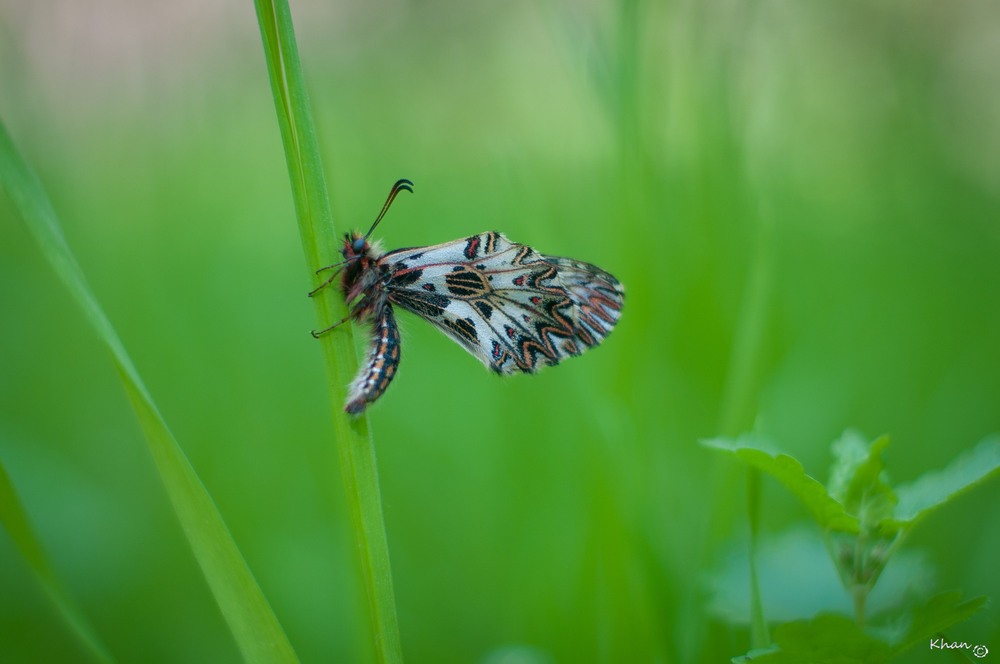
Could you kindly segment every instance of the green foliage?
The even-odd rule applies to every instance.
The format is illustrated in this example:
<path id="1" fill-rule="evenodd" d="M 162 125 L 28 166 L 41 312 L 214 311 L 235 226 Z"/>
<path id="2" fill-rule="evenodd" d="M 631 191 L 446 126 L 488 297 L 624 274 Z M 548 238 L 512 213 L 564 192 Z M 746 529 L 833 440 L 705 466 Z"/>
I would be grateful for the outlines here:
<path id="1" fill-rule="evenodd" d="M 882 436 L 868 445 L 860 435 L 853 431 L 848 431 L 831 447 L 836 459 L 827 488 L 829 497 L 843 506 L 846 512 L 856 516 L 860 529 L 869 532 L 878 531 L 880 524 L 891 516 L 895 498 L 893 491 L 882 481 L 883 473 L 882 453 L 889 442 L 888 436 Z"/>
<path id="2" fill-rule="evenodd" d="M 930 472 L 895 491 L 888 483 L 881 457 L 890 440 L 885 435 L 868 444 L 857 432 L 849 431 L 831 445 L 835 460 L 827 486 L 806 474 L 802 465 L 793 457 L 773 451 L 773 445 L 755 435 L 745 435 L 736 440 L 719 438 L 703 441 L 706 446 L 723 452 L 779 481 L 807 508 L 820 528 L 827 550 L 843 585 L 854 603 L 854 621 L 841 614 L 821 613 L 811 620 L 787 622 L 775 630 L 773 649 L 752 651 L 736 662 L 815 663 L 856 662 L 875 664 L 894 658 L 908 648 L 973 615 L 985 606 L 985 597 L 961 602 L 959 593 L 940 594 L 921 607 L 899 607 L 891 614 L 896 621 L 901 614 L 908 619 L 908 629 L 887 642 L 864 631 L 866 601 L 902 541 L 917 523 L 918 518 L 1000 472 L 1000 438 L 991 435 L 940 472 Z M 773 576 L 767 581 L 794 585 L 790 572 L 795 562 L 809 560 L 807 550 L 785 545 L 780 548 L 784 572 L 780 579 Z M 902 510 L 898 511 L 897 493 L 907 497 Z M 752 560 L 751 574 L 756 574 L 757 564 Z M 816 568 L 814 557 L 806 566 Z M 907 576 L 920 578 L 913 570 Z"/>
<path id="3" fill-rule="evenodd" d="M 47 191 L 73 256 L 224 521 L 302 661 L 375 662 L 369 587 L 390 582 L 406 662 L 448 664 L 520 661 L 717 664 L 767 641 L 779 623 L 856 610 L 811 516 L 831 526 L 852 560 L 863 520 L 878 520 L 887 503 L 876 490 L 857 513 L 825 495 L 829 445 L 847 426 L 894 435 L 877 459 L 861 449 L 856 464 L 889 465 L 896 502 L 890 521 L 922 515 L 866 596 L 864 633 L 891 644 L 913 610 L 939 589 L 999 597 L 1000 482 L 989 482 L 937 513 L 922 510 L 956 488 L 946 483 L 907 496 L 906 484 L 930 468 L 943 469 L 999 425 L 1000 172 L 997 168 L 1000 4 L 987 0 L 872 2 L 322 2 L 262 3 L 259 25 L 251 3 L 11 1 L 0 8 L 0 115 Z M 5 191 L 0 194 L 0 456 L 52 570 L 114 657 L 126 662 L 234 664 L 245 659 L 186 538 L 104 346 Z M 345 305 L 333 288 L 310 300 L 317 266 L 337 260 L 338 233 L 368 228 L 389 184 L 402 176 L 417 184 L 375 233 L 387 249 L 439 243 L 494 228 L 543 252 L 594 262 L 621 279 L 628 295 L 621 324 L 601 347 L 532 376 L 495 377 L 431 326 L 401 311 L 402 365 L 389 391 L 352 430 L 338 414 L 366 331 L 346 324 L 318 343 L 308 331 L 341 320 Z M 88 655 L 7 529 L 0 532 L 0 662 L 74 662 Z M 778 453 L 741 452 L 782 468 L 787 483 L 816 501 L 807 511 L 762 469 L 746 492 L 743 466 L 695 441 L 749 430 L 793 444 Z M 353 497 L 361 486 L 375 533 L 382 518 L 393 569 L 365 571 Z M 951 637 L 995 646 L 1000 640 L 996 606 L 949 630 Z M 749 501 L 757 583 L 748 582 L 746 554 L 719 562 L 735 543 L 746 544 Z M 907 651 L 907 664 L 940 664 L 955 653 L 926 652 Z M 377 451 L 378 473 L 352 480 Z M 295 20 L 295 43 L 281 26 L 286 8 Z M 812 530 L 786 527 L 804 515 Z M 877 554 L 875 534 L 859 553 Z M 314 128 L 294 120 L 310 109 Z"/>
<path id="4" fill-rule="evenodd" d="M 737 439 L 717 438 L 704 441 L 707 446 L 727 452 L 743 462 L 780 481 L 812 514 L 817 523 L 825 530 L 849 533 L 857 533 L 859 528 L 858 515 L 849 513 L 845 505 L 832 496 L 822 483 L 807 474 L 801 463 L 790 455 L 772 451 L 769 445 L 750 435 L 745 435 Z"/>
<path id="5" fill-rule="evenodd" d="M 939 471 L 929 471 L 911 483 L 900 486 L 896 490 L 898 503 L 889 520 L 894 528 L 911 528 L 932 511 L 942 506 L 986 480 L 996 475 L 1000 464 L 1000 436 L 994 435 L 983 440 L 972 449 L 964 452 L 945 468 Z"/>
<path id="6" fill-rule="evenodd" d="M 789 622 L 776 628 L 774 634 L 775 645 L 774 649 L 754 651 L 732 660 L 735 664 L 757 663 L 776 664 L 879 664 L 895 659 L 917 644 L 926 643 L 934 636 L 954 625 L 969 618 L 984 608 L 985 597 L 962 601 L 959 593 L 943 593 L 932 598 L 925 604 L 915 608 L 908 625 L 889 642 L 876 638 L 864 630 L 854 621 L 844 615 L 822 614 L 812 619 Z"/>

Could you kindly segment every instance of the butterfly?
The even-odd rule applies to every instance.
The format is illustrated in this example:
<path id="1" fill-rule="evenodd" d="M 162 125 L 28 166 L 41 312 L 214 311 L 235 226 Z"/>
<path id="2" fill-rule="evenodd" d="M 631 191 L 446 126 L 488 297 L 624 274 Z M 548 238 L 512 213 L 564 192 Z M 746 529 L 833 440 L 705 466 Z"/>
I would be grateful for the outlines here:
<path id="1" fill-rule="evenodd" d="M 403 178 L 394 183 L 382 208 L 368 232 L 346 233 L 341 252 L 344 260 L 316 271 L 334 270 L 333 274 L 308 295 L 313 296 L 337 279 L 350 313 L 342 320 L 312 335 L 317 338 L 350 320 L 372 324 L 372 335 L 367 358 L 351 385 L 344 410 L 356 416 L 383 394 L 398 371 L 400 360 L 400 337 L 394 311 L 394 304 L 430 322 L 497 374 L 532 373 L 599 344 L 612 330 L 621 316 L 625 289 L 613 275 L 587 262 L 541 254 L 529 246 L 513 242 L 499 232 L 489 231 L 434 246 L 407 248 L 384 252 L 378 242 L 369 243 L 370 236 L 401 191 L 412 192 L 413 183 Z"/>

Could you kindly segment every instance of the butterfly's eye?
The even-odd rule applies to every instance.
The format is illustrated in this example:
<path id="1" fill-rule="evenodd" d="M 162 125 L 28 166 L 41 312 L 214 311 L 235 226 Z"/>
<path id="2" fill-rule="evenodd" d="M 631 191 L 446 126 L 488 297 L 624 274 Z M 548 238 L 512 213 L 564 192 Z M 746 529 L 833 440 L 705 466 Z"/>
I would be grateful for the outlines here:
<path id="1" fill-rule="evenodd" d="M 352 250 L 356 253 L 361 253 L 364 249 L 366 243 L 365 238 L 361 237 L 353 240 L 352 245 Z"/>

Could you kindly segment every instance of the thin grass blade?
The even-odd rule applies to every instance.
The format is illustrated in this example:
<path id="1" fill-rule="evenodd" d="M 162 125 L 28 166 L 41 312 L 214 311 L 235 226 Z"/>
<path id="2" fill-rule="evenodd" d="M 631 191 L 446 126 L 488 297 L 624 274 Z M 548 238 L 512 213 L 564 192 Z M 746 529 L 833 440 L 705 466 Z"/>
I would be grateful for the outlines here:
<path id="1" fill-rule="evenodd" d="M 241 652 L 246 661 L 263 663 L 298 662 L 295 653 L 236 545 L 213 501 L 164 421 L 119 338 L 88 285 L 63 235 L 55 213 L 39 181 L 17 151 L 4 125 L 0 121 L 0 182 L 57 273 L 81 308 L 102 342 L 108 347 L 134 409 L 170 500 L 196 558 Z"/>
<path id="2" fill-rule="evenodd" d="M 95 662 L 109 663 L 115 660 L 79 606 L 70 594 L 50 563 L 40 540 L 32 527 L 19 496 L 4 466 L 0 461 L 0 523 L 8 533 L 40 584 L 82 646 Z"/>

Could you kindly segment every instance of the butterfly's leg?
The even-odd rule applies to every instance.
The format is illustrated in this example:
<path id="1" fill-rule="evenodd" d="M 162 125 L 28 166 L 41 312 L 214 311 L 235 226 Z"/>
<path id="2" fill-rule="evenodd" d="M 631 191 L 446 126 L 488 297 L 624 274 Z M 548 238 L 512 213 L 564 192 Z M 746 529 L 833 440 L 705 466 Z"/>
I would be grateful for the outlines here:
<path id="1" fill-rule="evenodd" d="M 335 280 L 340 272 L 340 269 L 343 265 L 343 263 L 339 263 L 321 268 L 315 272 L 318 274 L 323 271 L 336 268 L 333 274 L 327 279 L 314 289 L 308 293 L 308 297 L 313 297 L 318 292 Z"/>
<path id="2" fill-rule="evenodd" d="M 349 315 L 339 321 L 328 327 L 318 331 L 311 331 L 312 337 L 317 338 L 329 332 L 353 318 L 360 321 L 370 314 L 374 306 L 374 300 L 371 295 L 366 294 L 355 304 L 351 306 Z"/>
<path id="3" fill-rule="evenodd" d="M 313 337 L 318 339 L 323 335 L 329 332 L 351 319 L 350 314 L 344 318 L 330 326 L 319 331 L 313 330 L 310 332 Z"/>

